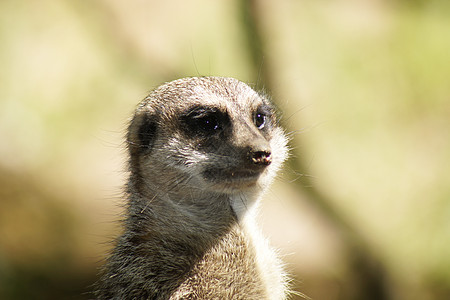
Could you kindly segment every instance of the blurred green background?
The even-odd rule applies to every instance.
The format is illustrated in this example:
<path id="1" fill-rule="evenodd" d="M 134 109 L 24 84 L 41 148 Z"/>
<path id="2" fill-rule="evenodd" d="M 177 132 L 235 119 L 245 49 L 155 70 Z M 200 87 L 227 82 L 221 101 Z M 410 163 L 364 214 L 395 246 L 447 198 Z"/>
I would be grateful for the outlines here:
<path id="1" fill-rule="evenodd" d="M 97 270 L 110 246 L 109 241 L 118 234 L 126 161 L 123 138 L 127 123 L 137 103 L 151 90 L 163 82 L 185 76 L 212 75 L 235 77 L 269 93 L 281 111 L 282 121 L 291 138 L 291 157 L 280 177 L 265 198 L 261 216 L 262 228 L 282 254 L 293 279 L 293 289 L 315 299 L 450 299 L 450 1 L 334 0 L 177 1 L 113 0 L 77 1 L 42 0 L 38 1 L 0 0 L 0 299 L 90 299 L 90 285 L 96 280 Z"/>

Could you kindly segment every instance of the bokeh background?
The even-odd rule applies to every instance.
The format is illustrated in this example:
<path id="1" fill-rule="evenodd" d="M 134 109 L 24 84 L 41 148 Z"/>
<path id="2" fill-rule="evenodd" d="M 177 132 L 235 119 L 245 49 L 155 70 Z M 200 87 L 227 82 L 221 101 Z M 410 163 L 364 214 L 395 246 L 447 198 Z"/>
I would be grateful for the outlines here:
<path id="1" fill-rule="evenodd" d="M 0 299 L 90 299 L 89 292 L 112 238 L 118 235 L 126 161 L 123 138 L 127 123 L 137 103 L 151 90 L 163 82 L 186 76 L 211 75 L 235 77 L 269 93 L 281 111 L 281 120 L 291 138 L 291 157 L 280 177 L 265 198 L 261 216 L 262 228 L 283 256 L 292 277 L 294 290 L 313 299 L 450 299 L 450 2 L 445 0 L 279 0 L 230 0 L 154 1 L 146 0 L 42 1 L 0 0 Z"/>

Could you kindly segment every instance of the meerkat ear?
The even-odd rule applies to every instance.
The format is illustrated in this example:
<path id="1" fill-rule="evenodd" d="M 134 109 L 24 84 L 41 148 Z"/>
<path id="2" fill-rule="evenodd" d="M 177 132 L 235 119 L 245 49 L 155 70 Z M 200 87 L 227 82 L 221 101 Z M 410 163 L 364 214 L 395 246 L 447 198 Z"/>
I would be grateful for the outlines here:
<path id="1" fill-rule="evenodd" d="M 138 137 L 140 144 L 141 147 L 149 148 L 151 149 L 156 136 L 157 124 L 155 118 L 152 116 L 151 118 L 149 115 L 145 114 L 143 118 L 143 121 L 140 126 L 138 132 Z"/>
<path id="2" fill-rule="evenodd" d="M 128 139 L 129 146 L 131 151 L 135 153 L 137 151 L 141 152 L 145 151 L 146 152 L 152 149 L 154 142 L 156 138 L 156 134 L 158 125 L 157 124 L 156 115 L 152 115 L 147 112 L 135 116 L 132 121 L 129 128 Z"/>

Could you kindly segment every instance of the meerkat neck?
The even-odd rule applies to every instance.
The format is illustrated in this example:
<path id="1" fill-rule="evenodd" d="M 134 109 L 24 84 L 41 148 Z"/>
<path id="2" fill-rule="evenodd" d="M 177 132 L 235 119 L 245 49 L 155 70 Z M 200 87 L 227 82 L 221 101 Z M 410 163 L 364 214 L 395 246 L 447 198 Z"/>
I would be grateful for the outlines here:
<path id="1" fill-rule="evenodd" d="M 181 195 L 174 193 L 156 193 L 147 191 L 143 193 L 131 192 L 128 207 L 128 213 L 126 224 L 130 232 L 139 235 L 148 235 L 150 232 L 152 237 L 161 236 L 166 239 L 170 237 L 177 239 L 185 239 L 187 243 L 192 243 L 192 238 L 199 239 L 206 244 L 215 240 L 219 236 L 225 234 L 233 224 L 235 224 L 238 220 L 227 195 L 210 193 L 188 193 Z"/>

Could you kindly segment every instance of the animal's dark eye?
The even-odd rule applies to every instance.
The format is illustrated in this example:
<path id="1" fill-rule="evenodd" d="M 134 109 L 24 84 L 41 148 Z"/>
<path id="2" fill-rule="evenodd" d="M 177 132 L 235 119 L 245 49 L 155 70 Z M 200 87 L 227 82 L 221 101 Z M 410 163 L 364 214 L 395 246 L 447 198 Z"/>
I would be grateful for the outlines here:
<path id="1" fill-rule="evenodd" d="M 263 129 L 265 125 L 266 121 L 266 116 L 265 114 L 261 112 L 257 112 L 254 117 L 254 122 L 255 126 L 259 129 Z"/>
<path id="2" fill-rule="evenodd" d="M 205 136 L 213 135 L 217 133 L 223 129 L 227 122 L 227 115 L 215 109 L 209 108 L 201 107 L 191 110 L 182 117 L 183 122 L 191 133 L 198 134 Z"/>
<path id="3" fill-rule="evenodd" d="M 215 114 L 207 114 L 205 115 L 192 117 L 194 118 L 192 120 L 196 127 L 202 131 L 206 133 L 212 133 L 220 128 L 219 120 Z"/>
<path id="4" fill-rule="evenodd" d="M 265 129 L 270 126 L 272 121 L 273 121 L 273 111 L 272 107 L 266 104 L 261 104 L 254 112 L 253 117 L 253 121 L 256 127 L 261 130 Z"/>

